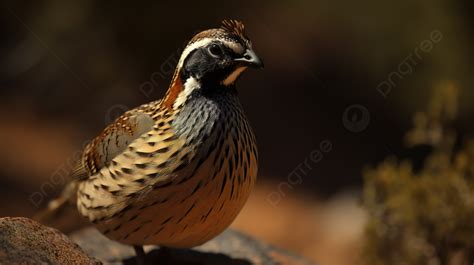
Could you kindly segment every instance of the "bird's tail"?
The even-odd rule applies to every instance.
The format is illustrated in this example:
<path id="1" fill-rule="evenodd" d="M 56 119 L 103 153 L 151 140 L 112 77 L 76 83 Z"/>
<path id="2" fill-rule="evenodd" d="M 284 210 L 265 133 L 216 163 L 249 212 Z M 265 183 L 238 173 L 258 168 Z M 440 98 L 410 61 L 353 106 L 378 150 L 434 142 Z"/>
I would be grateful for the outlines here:
<path id="1" fill-rule="evenodd" d="M 58 216 L 68 205 L 73 205 L 75 201 L 76 197 L 77 187 L 77 181 L 71 181 L 63 190 L 61 194 L 58 198 L 52 200 L 48 203 L 47 208 L 42 210 L 32 217 L 33 219 L 41 223 L 46 223 L 50 221 L 54 218 Z"/>

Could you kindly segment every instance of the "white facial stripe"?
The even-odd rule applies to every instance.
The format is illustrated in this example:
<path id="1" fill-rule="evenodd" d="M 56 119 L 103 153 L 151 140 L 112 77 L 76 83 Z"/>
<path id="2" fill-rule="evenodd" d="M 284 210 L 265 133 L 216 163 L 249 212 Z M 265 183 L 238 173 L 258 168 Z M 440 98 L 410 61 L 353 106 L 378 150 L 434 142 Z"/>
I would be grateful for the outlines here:
<path id="1" fill-rule="evenodd" d="M 205 38 L 198 41 L 197 41 L 186 47 L 182 53 L 182 54 L 178 63 L 178 68 L 181 68 L 183 65 L 184 61 L 191 52 L 196 49 L 207 45 L 213 41 L 214 40 L 209 38 Z"/>
<path id="2" fill-rule="evenodd" d="M 184 61 L 191 52 L 197 48 L 206 46 L 212 42 L 216 40 L 217 40 L 223 43 L 228 47 L 232 49 L 235 53 L 239 54 L 243 54 L 244 50 L 244 47 L 238 43 L 232 42 L 222 38 L 204 38 L 200 40 L 193 43 L 186 47 L 182 54 L 178 63 L 178 67 L 180 68 L 184 65 Z"/>
<path id="3" fill-rule="evenodd" d="M 243 71 L 246 70 L 247 67 L 239 67 L 231 73 L 223 82 L 222 80 L 222 84 L 226 86 L 233 84 Z"/>
<path id="4" fill-rule="evenodd" d="M 199 88 L 200 86 L 200 84 L 195 78 L 191 77 L 187 79 L 184 85 L 184 90 L 180 92 L 173 105 L 174 110 L 175 109 L 179 107 L 180 105 L 184 104 L 189 96 L 193 90 Z"/>

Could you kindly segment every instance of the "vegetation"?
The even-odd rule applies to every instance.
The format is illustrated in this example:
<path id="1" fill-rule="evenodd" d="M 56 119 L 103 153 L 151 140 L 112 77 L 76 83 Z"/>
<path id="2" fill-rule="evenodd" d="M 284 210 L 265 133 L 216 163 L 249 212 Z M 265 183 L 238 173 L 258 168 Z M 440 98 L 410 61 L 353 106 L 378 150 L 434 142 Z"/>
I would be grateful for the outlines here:
<path id="1" fill-rule="evenodd" d="M 376 167 L 365 171 L 364 204 L 370 215 L 366 233 L 365 256 L 367 264 L 427 264 L 431 265 L 444 264 L 471 264 L 474 260 L 474 140 L 461 141 L 452 127 L 452 123 L 456 116 L 459 91 L 452 83 L 446 82 L 435 89 L 427 111 L 415 115 L 413 129 L 407 133 L 406 140 L 409 146 L 428 145 L 433 148 L 430 154 L 426 157 L 420 170 L 414 170 L 412 161 L 400 161 L 395 158 L 389 158 Z M 458 149 L 455 143 L 463 143 Z"/>

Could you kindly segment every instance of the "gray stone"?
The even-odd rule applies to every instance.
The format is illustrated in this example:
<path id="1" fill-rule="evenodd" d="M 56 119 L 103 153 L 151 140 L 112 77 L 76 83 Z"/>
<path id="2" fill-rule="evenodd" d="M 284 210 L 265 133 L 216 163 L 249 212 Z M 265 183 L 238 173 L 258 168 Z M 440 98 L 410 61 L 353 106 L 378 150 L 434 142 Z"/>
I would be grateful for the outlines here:
<path id="1" fill-rule="evenodd" d="M 150 246 L 145 247 L 146 257 L 147 264 L 204 265 L 275 265 L 279 264 L 298 265 L 312 265 L 309 261 L 286 252 L 275 248 L 234 230 L 229 229 L 217 237 L 203 245 L 192 249 L 172 249 L 160 250 L 158 247 Z M 71 239 L 84 249 L 88 254 L 97 258 L 105 264 L 135 264 L 135 254 L 133 248 L 110 240 L 98 232 L 95 228 L 90 227 L 82 230 L 71 235 Z"/>

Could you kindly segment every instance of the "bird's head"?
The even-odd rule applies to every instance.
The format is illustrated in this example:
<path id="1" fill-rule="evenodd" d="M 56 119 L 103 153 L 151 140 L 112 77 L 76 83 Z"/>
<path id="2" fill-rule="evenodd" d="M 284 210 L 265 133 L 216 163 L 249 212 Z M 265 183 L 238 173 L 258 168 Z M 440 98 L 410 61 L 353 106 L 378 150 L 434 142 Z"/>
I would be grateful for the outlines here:
<path id="1" fill-rule="evenodd" d="M 244 31 L 244 26 L 240 21 L 232 20 L 224 20 L 221 28 L 202 31 L 193 37 L 184 50 L 178 63 L 178 67 L 182 79 L 185 80 L 192 77 L 203 82 L 217 82 L 224 85 L 229 85 L 233 84 L 241 73 L 248 67 L 263 68 L 263 63 L 252 49 L 252 45 Z"/>
<path id="2" fill-rule="evenodd" d="M 188 92 L 193 89 L 206 86 L 224 87 L 233 86 L 243 71 L 249 67 L 256 68 L 263 68 L 263 63 L 253 50 L 251 42 L 244 32 L 244 24 L 236 20 L 224 20 L 220 28 L 211 29 L 203 31 L 197 34 L 192 38 L 183 51 L 177 66 L 170 89 L 168 93 L 177 98 L 181 93 Z"/>

